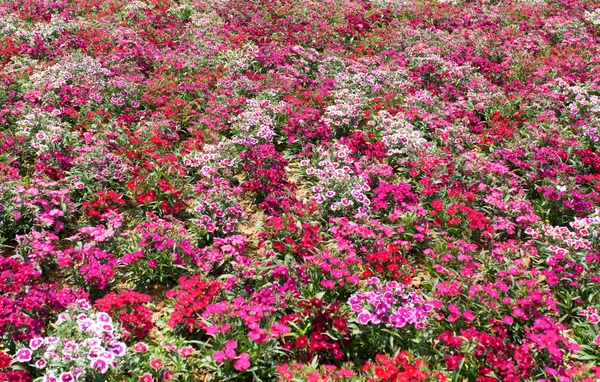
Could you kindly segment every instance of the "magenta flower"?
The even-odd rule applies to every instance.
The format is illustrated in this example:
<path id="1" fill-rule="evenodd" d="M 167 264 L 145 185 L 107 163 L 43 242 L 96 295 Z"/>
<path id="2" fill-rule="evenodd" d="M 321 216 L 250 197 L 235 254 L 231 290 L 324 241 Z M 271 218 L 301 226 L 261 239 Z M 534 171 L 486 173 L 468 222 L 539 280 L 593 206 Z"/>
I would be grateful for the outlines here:
<path id="1" fill-rule="evenodd" d="M 265 341 L 266 337 L 266 330 L 260 328 L 256 328 L 251 330 L 248 334 L 249 339 L 258 343 L 262 343 Z"/>

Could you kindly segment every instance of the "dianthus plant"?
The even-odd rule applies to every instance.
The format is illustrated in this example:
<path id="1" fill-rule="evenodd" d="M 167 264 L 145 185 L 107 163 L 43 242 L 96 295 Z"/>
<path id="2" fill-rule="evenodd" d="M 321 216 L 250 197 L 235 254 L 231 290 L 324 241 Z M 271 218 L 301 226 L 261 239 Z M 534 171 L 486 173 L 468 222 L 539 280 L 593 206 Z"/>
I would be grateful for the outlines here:
<path id="1" fill-rule="evenodd" d="M 370 215 L 370 200 L 364 192 L 370 191 L 370 187 L 362 176 L 356 171 L 355 164 L 356 160 L 352 157 L 350 148 L 343 144 L 335 143 L 329 147 L 323 146 L 318 148 L 311 158 L 300 161 L 301 175 L 312 184 L 313 199 L 320 205 L 324 215 L 345 216 L 351 215 L 357 218 L 365 217 Z"/>
<path id="2" fill-rule="evenodd" d="M 358 292 L 351 297 L 348 301 L 352 309 L 357 315 L 357 321 L 364 326 L 370 323 L 374 325 L 381 324 L 395 328 L 401 328 L 407 325 L 413 325 L 420 330 L 426 327 L 428 313 L 433 310 L 433 305 L 425 301 L 422 296 L 413 291 L 409 291 L 407 286 L 395 281 L 391 281 L 385 284 L 381 284 L 379 278 L 373 277 L 367 281 L 367 285 L 373 285 L 373 290 L 366 292 Z"/>
<path id="3" fill-rule="evenodd" d="M 28 365 L 31 369 L 31 375 L 40 376 L 42 381 L 49 382 L 84 380 L 89 381 L 106 380 L 111 373 L 118 373 L 127 349 L 126 345 L 120 341 L 120 330 L 112 321 L 111 317 L 103 312 L 97 313 L 91 310 L 91 306 L 87 300 L 78 300 L 77 304 L 72 305 L 64 312 L 59 315 L 57 321 L 53 324 L 45 337 L 34 337 L 29 341 L 28 346 L 20 348 L 15 354 L 16 362 Z"/>

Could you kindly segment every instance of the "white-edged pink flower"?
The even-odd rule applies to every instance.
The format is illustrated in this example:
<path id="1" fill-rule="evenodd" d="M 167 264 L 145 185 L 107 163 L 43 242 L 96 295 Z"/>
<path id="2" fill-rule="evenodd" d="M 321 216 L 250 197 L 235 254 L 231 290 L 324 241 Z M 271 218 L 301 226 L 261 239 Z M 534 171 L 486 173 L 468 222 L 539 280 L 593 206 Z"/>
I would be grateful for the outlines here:
<path id="1" fill-rule="evenodd" d="M 99 327 L 105 332 L 107 332 L 112 333 L 114 330 L 114 328 L 112 324 L 106 323 L 104 324 L 103 324 Z"/>
<path id="2" fill-rule="evenodd" d="M 46 351 L 44 354 L 44 358 L 49 359 L 58 359 L 59 357 L 59 356 L 56 350 L 49 350 L 51 351 Z"/>
<path id="3" fill-rule="evenodd" d="M 80 308 L 84 310 L 88 310 L 92 308 L 91 307 L 90 302 L 86 299 L 79 299 L 75 302 L 79 305 Z"/>
<path id="4" fill-rule="evenodd" d="M 27 362 L 31 360 L 32 354 L 32 350 L 28 348 L 24 348 L 17 351 L 16 356 L 19 362 Z"/>
<path id="5" fill-rule="evenodd" d="M 99 312 L 97 316 L 97 320 L 100 322 L 108 324 L 112 323 L 112 321 L 111 317 L 107 314 L 103 312 Z"/>
<path id="6" fill-rule="evenodd" d="M 104 374 L 108 371 L 109 365 L 108 361 L 102 358 L 96 358 L 92 360 L 91 360 L 90 364 L 92 368 L 96 370 L 102 374 Z"/>
<path id="7" fill-rule="evenodd" d="M 66 373 L 62 373 L 59 378 L 59 381 L 62 382 L 72 382 L 76 380 L 75 376 L 72 373 L 68 372 Z"/>
<path id="8" fill-rule="evenodd" d="M 111 362 L 114 360 L 115 356 L 112 352 L 104 351 L 99 353 L 99 357 Z"/>
<path id="9" fill-rule="evenodd" d="M 114 354 L 114 355 L 119 357 L 124 355 L 126 351 L 127 347 L 125 343 L 121 342 L 115 342 L 109 346 L 110 351 Z"/>
<path id="10" fill-rule="evenodd" d="M 32 350 L 36 350 L 42 346 L 43 344 L 44 346 L 44 342 L 43 338 L 39 337 L 35 337 L 37 338 L 32 338 L 29 342 L 29 346 L 31 349 Z"/>
<path id="11" fill-rule="evenodd" d="M 95 348 L 91 348 L 88 352 L 87 358 L 90 360 L 94 360 L 98 358 L 99 357 L 101 353 L 105 351 L 105 349 L 101 347 L 93 347 Z"/>
<path id="12" fill-rule="evenodd" d="M 150 361 L 150 367 L 155 370 L 158 370 L 164 367 L 163 362 L 161 358 L 155 358 Z"/>
<path id="13" fill-rule="evenodd" d="M 137 342 L 133 347 L 133 351 L 139 353 L 147 351 L 149 348 L 150 347 L 146 344 L 142 342 Z"/>
<path id="14" fill-rule="evenodd" d="M 90 319 L 88 318 L 89 319 L 85 319 L 78 322 L 79 327 L 83 330 L 87 330 L 91 327 L 92 327 L 94 323 L 95 322 Z"/>
<path id="15" fill-rule="evenodd" d="M 86 341 L 87 346 L 90 348 L 92 348 L 100 346 L 102 341 L 100 339 L 96 338 L 88 338 Z"/>

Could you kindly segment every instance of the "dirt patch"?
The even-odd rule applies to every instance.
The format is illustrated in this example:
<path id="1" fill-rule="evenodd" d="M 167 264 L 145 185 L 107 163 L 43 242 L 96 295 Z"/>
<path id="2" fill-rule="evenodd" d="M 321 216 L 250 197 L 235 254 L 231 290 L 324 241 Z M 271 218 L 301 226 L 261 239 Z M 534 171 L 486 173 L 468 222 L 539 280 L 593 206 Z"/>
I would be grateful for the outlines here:
<path id="1" fill-rule="evenodd" d="M 239 232 L 247 238 L 246 249 L 246 253 L 254 253 L 258 251 L 259 233 L 264 229 L 262 229 L 264 222 L 264 214 L 260 211 L 252 207 L 248 201 L 245 200 L 240 203 L 245 213 L 248 217 L 246 222 L 239 224 L 238 228 Z"/>

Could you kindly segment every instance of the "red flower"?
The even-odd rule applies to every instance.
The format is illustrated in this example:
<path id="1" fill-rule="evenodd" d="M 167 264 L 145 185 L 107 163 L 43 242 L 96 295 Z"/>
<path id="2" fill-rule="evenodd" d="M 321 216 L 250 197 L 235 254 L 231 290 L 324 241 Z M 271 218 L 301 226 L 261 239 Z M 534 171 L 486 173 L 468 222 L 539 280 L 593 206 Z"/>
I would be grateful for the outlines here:
<path id="1" fill-rule="evenodd" d="M 153 202 L 156 198 L 156 193 L 153 191 L 148 191 L 148 192 L 138 195 L 136 199 L 137 200 L 139 204 L 145 204 Z"/>
<path id="2" fill-rule="evenodd" d="M 441 211 L 444 207 L 443 202 L 439 199 L 435 199 L 432 203 L 431 205 L 433 209 L 438 210 L 436 211 Z"/>
<path id="3" fill-rule="evenodd" d="M 446 356 L 445 358 L 446 360 L 446 364 L 449 370 L 454 370 L 459 367 L 460 362 L 464 357 L 464 355 L 461 354 L 459 355 Z"/>
<path id="4" fill-rule="evenodd" d="M 2 369 L 7 368 L 12 360 L 12 357 L 9 355 L 3 352 L 0 352 L 0 369 Z"/>
<path id="5" fill-rule="evenodd" d="M 308 346 L 308 341 L 306 336 L 301 336 L 297 338 L 296 343 L 296 347 L 300 348 Z"/>

